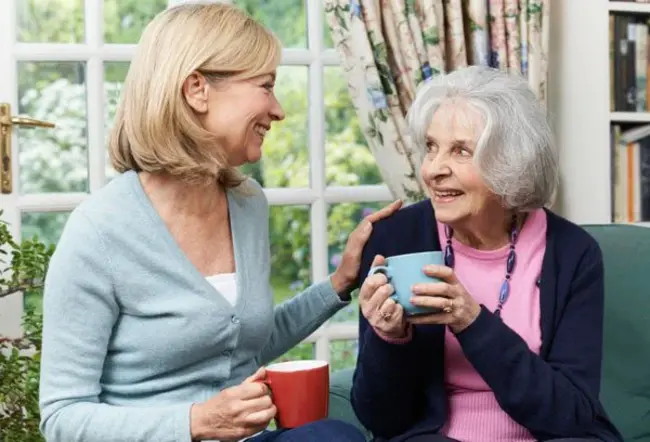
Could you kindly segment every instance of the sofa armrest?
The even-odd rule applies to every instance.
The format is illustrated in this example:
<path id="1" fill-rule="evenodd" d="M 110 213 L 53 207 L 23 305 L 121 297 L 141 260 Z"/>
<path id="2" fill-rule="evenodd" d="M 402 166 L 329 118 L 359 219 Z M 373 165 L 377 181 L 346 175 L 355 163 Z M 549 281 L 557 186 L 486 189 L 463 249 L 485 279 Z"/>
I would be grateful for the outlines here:
<path id="1" fill-rule="evenodd" d="M 329 418 L 341 420 L 353 424 L 363 432 L 367 440 L 371 440 L 371 435 L 369 431 L 363 427 L 357 418 L 350 402 L 350 393 L 354 369 L 345 369 L 331 373 L 330 385 Z"/>

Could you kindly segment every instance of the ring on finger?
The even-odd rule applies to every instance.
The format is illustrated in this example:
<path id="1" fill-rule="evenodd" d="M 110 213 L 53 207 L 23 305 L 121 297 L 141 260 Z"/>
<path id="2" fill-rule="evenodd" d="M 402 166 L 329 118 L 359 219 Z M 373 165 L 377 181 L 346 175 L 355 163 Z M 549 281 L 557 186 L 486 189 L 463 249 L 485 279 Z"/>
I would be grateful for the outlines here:
<path id="1" fill-rule="evenodd" d="M 392 313 L 382 312 L 384 311 L 379 310 L 380 317 L 384 320 L 387 321 L 392 317 Z"/>
<path id="2" fill-rule="evenodd" d="M 453 299 L 449 299 L 449 301 L 448 305 L 443 308 L 443 312 L 446 313 L 452 313 L 454 305 L 453 307 L 453 303 L 454 301 Z"/>

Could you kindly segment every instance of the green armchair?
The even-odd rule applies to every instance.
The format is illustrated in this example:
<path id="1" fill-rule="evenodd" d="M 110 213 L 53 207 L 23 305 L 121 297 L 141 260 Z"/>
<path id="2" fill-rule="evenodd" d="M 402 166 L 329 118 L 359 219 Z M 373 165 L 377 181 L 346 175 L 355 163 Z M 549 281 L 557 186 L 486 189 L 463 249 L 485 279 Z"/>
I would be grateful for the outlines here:
<path id="1" fill-rule="evenodd" d="M 604 355 L 602 373 L 601 399 L 610 417 L 623 435 L 626 441 L 650 442 L 650 287 L 645 278 L 650 276 L 650 228 L 636 226 L 611 224 L 607 225 L 587 225 L 583 226 L 599 243 L 604 255 L 605 281 Z M 347 421 L 364 431 L 370 441 L 371 435 L 357 419 L 350 403 L 349 396 L 353 370 L 347 369 L 332 374 L 330 397 L 330 417 Z"/>

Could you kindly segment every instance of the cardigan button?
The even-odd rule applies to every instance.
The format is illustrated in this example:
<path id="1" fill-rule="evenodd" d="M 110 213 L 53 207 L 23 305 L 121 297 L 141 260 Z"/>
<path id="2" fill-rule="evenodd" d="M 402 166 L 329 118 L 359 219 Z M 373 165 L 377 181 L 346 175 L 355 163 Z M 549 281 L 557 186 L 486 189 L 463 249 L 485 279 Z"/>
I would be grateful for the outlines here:
<path id="1" fill-rule="evenodd" d="M 222 355 L 228 357 L 232 355 L 232 350 L 229 349 L 222 351 Z"/>
<path id="2" fill-rule="evenodd" d="M 232 323 L 237 324 L 241 323 L 240 322 L 240 319 L 236 316 L 234 314 L 231 318 Z"/>

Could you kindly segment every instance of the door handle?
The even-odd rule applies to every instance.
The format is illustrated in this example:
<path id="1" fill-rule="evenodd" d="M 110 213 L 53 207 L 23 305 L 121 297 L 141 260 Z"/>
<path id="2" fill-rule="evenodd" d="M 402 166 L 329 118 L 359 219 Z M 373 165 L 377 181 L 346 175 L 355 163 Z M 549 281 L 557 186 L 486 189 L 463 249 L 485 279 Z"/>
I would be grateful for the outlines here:
<path id="1" fill-rule="evenodd" d="M 12 130 L 13 126 L 37 127 L 48 128 L 54 128 L 55 124 L 49 122 L 21 116 L 11 116 L 11 106 L 7 103 L 0 103 L 0 193 L 7 194 L 11 193 L 13 188 L 12 183 Z"/>

